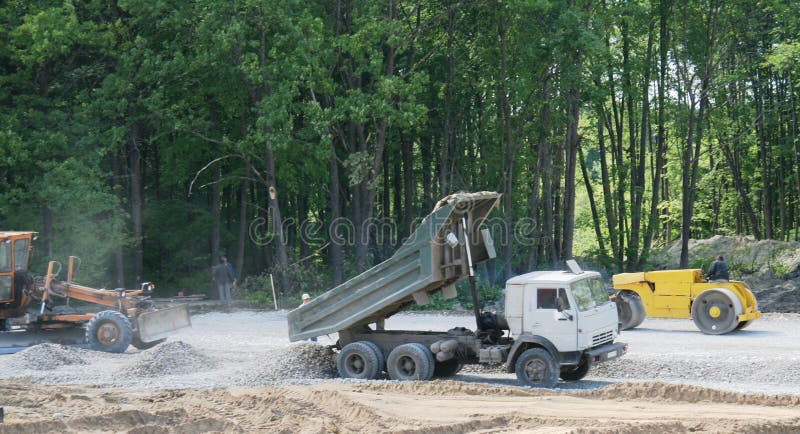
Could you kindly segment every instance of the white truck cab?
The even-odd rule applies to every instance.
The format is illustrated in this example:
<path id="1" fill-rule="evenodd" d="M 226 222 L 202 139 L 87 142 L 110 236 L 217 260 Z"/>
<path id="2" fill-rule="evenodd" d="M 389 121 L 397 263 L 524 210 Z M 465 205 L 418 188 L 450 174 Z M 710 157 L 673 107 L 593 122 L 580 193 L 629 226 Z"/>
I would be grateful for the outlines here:
<path id="1" fill-rule="evenodd" d="M 561 378 L 575 380 L 585 376 L 591 365 L 621 356 L 628 349 L 626 344 L 614 341 L 619 333 L 616 306 L 609 298 L 599 272 L 579 271 L 538 271 L 517 276 L 507 281 L 505 292 L 505 318 L 515 343 L 510 351 L 508 371 L 515 371 L 522 381 L 526 372 L 520 372 L 520 367 L 525 368 L 525 363 L 516 363 L 525 353 L 527 348 L 544 348 L 552 355 L 557 355 L 556 363 L 560 366 Z"/>

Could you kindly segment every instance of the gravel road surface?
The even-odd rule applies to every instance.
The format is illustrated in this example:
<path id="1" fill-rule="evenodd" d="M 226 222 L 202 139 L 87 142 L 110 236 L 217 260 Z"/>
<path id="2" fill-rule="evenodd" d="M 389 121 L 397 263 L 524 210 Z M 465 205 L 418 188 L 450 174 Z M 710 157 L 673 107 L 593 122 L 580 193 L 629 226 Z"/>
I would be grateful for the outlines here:
<path id="1" fill-rule="evenodd" d="M 300 384 L 311 384 L 323 381 L 353 382 L 336 378 L 331 354 L 323 346 L 336 343 L 336 335 L 319 337 L 318 345 L 307 342 L 290 344 L 287 337 L 286 312 L 233 311 L 208 313 L 192 316 L 193 328 L 180 331 L 163 344 L 142 352 L 130 347 L 125 354 L 109 354 L 52 345 L 40 345 L 14 355 L 0 357 L 0 378 L 29 378 L 36 383 L 55 384 L 88 384 L 102 386 L 161 388 L 192 388 Z M 705 335 L 697 331 L 690 320 L 647 319 L 638 329 L 623 332 L 621 340 L 629 344 L 629 353 L 621 359 L 594 367 L 584 381 L 558 384 L 558 389 L 592 389 L 612 383 L 634 381 L 659 381 L 709 387 L 738 392 L 755 392 L 775 394 L 800 394 L 800 314 L 767 314 L 745 330 L 722 336 Z M 458 326 L 472 327 L 474 320 L 468 315 L 405 313 L 387 319 L 387 329 L 444 330 Z M 515 376 L 498 368 L 466 369 L 455 380 L 503 385 L 516 385 Z"/>

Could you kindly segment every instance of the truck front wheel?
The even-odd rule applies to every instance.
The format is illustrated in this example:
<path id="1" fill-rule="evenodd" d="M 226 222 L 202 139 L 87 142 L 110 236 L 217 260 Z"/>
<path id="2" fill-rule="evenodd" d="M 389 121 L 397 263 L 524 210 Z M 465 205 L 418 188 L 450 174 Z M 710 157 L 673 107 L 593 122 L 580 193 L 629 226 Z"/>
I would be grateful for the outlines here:
<path id="1" fill-rule="evenodd" d="M 403 381 L 419 381 L 430 380 L 433 376 L 435 365 L 435 361 L 432 354 L 428 348 L 421 344 L 415 343 L 410 343 L 398 346 L 390 353 L 387 362 L 387 371 L 391 379 Z"/>
<path id="2" fill-rule="evenodd" d="M 568 381 L 578 381 L 582 379 L 586 376 L 590 368 L 589 364 L 584 358 L 579 365 L 573 366 L 567 366 L 561 367 L 560 376 L 563 380 Z"/>
<path id="3" fill-rule="evenodd" d="M 546 350 L 542 348 L 532 348 L 525 351 L 520 355 L 515 364 L 515 370 L 518 380 L 525 385 L 532 387 L 551 388 L 557 383 L 560 373 L 558 366 L 553 356 Z"/>
<path id="4" fill-rule="evenodd" d="M 367 380 L 376 379 L 381 370 L 381 366 L 380 359 L 374 348 L 366 342 L 353 342 L 342 348 L 337 358 L 337 368 L 339 375 L 343 378 L 365 379 Z"/>

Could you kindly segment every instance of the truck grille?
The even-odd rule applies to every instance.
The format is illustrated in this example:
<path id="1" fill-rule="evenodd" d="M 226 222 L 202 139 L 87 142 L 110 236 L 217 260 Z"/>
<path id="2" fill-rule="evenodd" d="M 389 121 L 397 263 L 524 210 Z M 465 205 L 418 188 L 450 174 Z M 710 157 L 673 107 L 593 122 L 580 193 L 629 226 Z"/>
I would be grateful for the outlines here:
<path id="1" fill-rule="evenodd" d="M 593 336 L 592 341 L 592 347 L 596 347 L 613 341 L 613 330 L 609 330 L 607 331 Z"/>

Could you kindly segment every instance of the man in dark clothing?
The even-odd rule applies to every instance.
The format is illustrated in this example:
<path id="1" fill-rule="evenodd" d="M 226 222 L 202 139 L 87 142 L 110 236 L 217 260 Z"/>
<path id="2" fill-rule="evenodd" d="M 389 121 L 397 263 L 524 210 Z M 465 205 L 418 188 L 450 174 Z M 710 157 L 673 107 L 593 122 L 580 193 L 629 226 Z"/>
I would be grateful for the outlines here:
<path id="1" fill-rule="evenodd" d="M 710 267 L 706 277 L 710 281 L 718 281 L 725 282 L 729 281 L 729 269 L 726 263 L 725 263 L 722 255 L 719 255 Z"/>
<path id="2" fill-rule="evenodd" d="M 228 263 L 226 256 L 220 256 L 220 264 L 212 268 L 212 275 L 218 289 L 220 301 L 228 305 L 231 303 L 231 286 L 236 284 L 236 276 L 235 271 L 232 265 Z"/>

